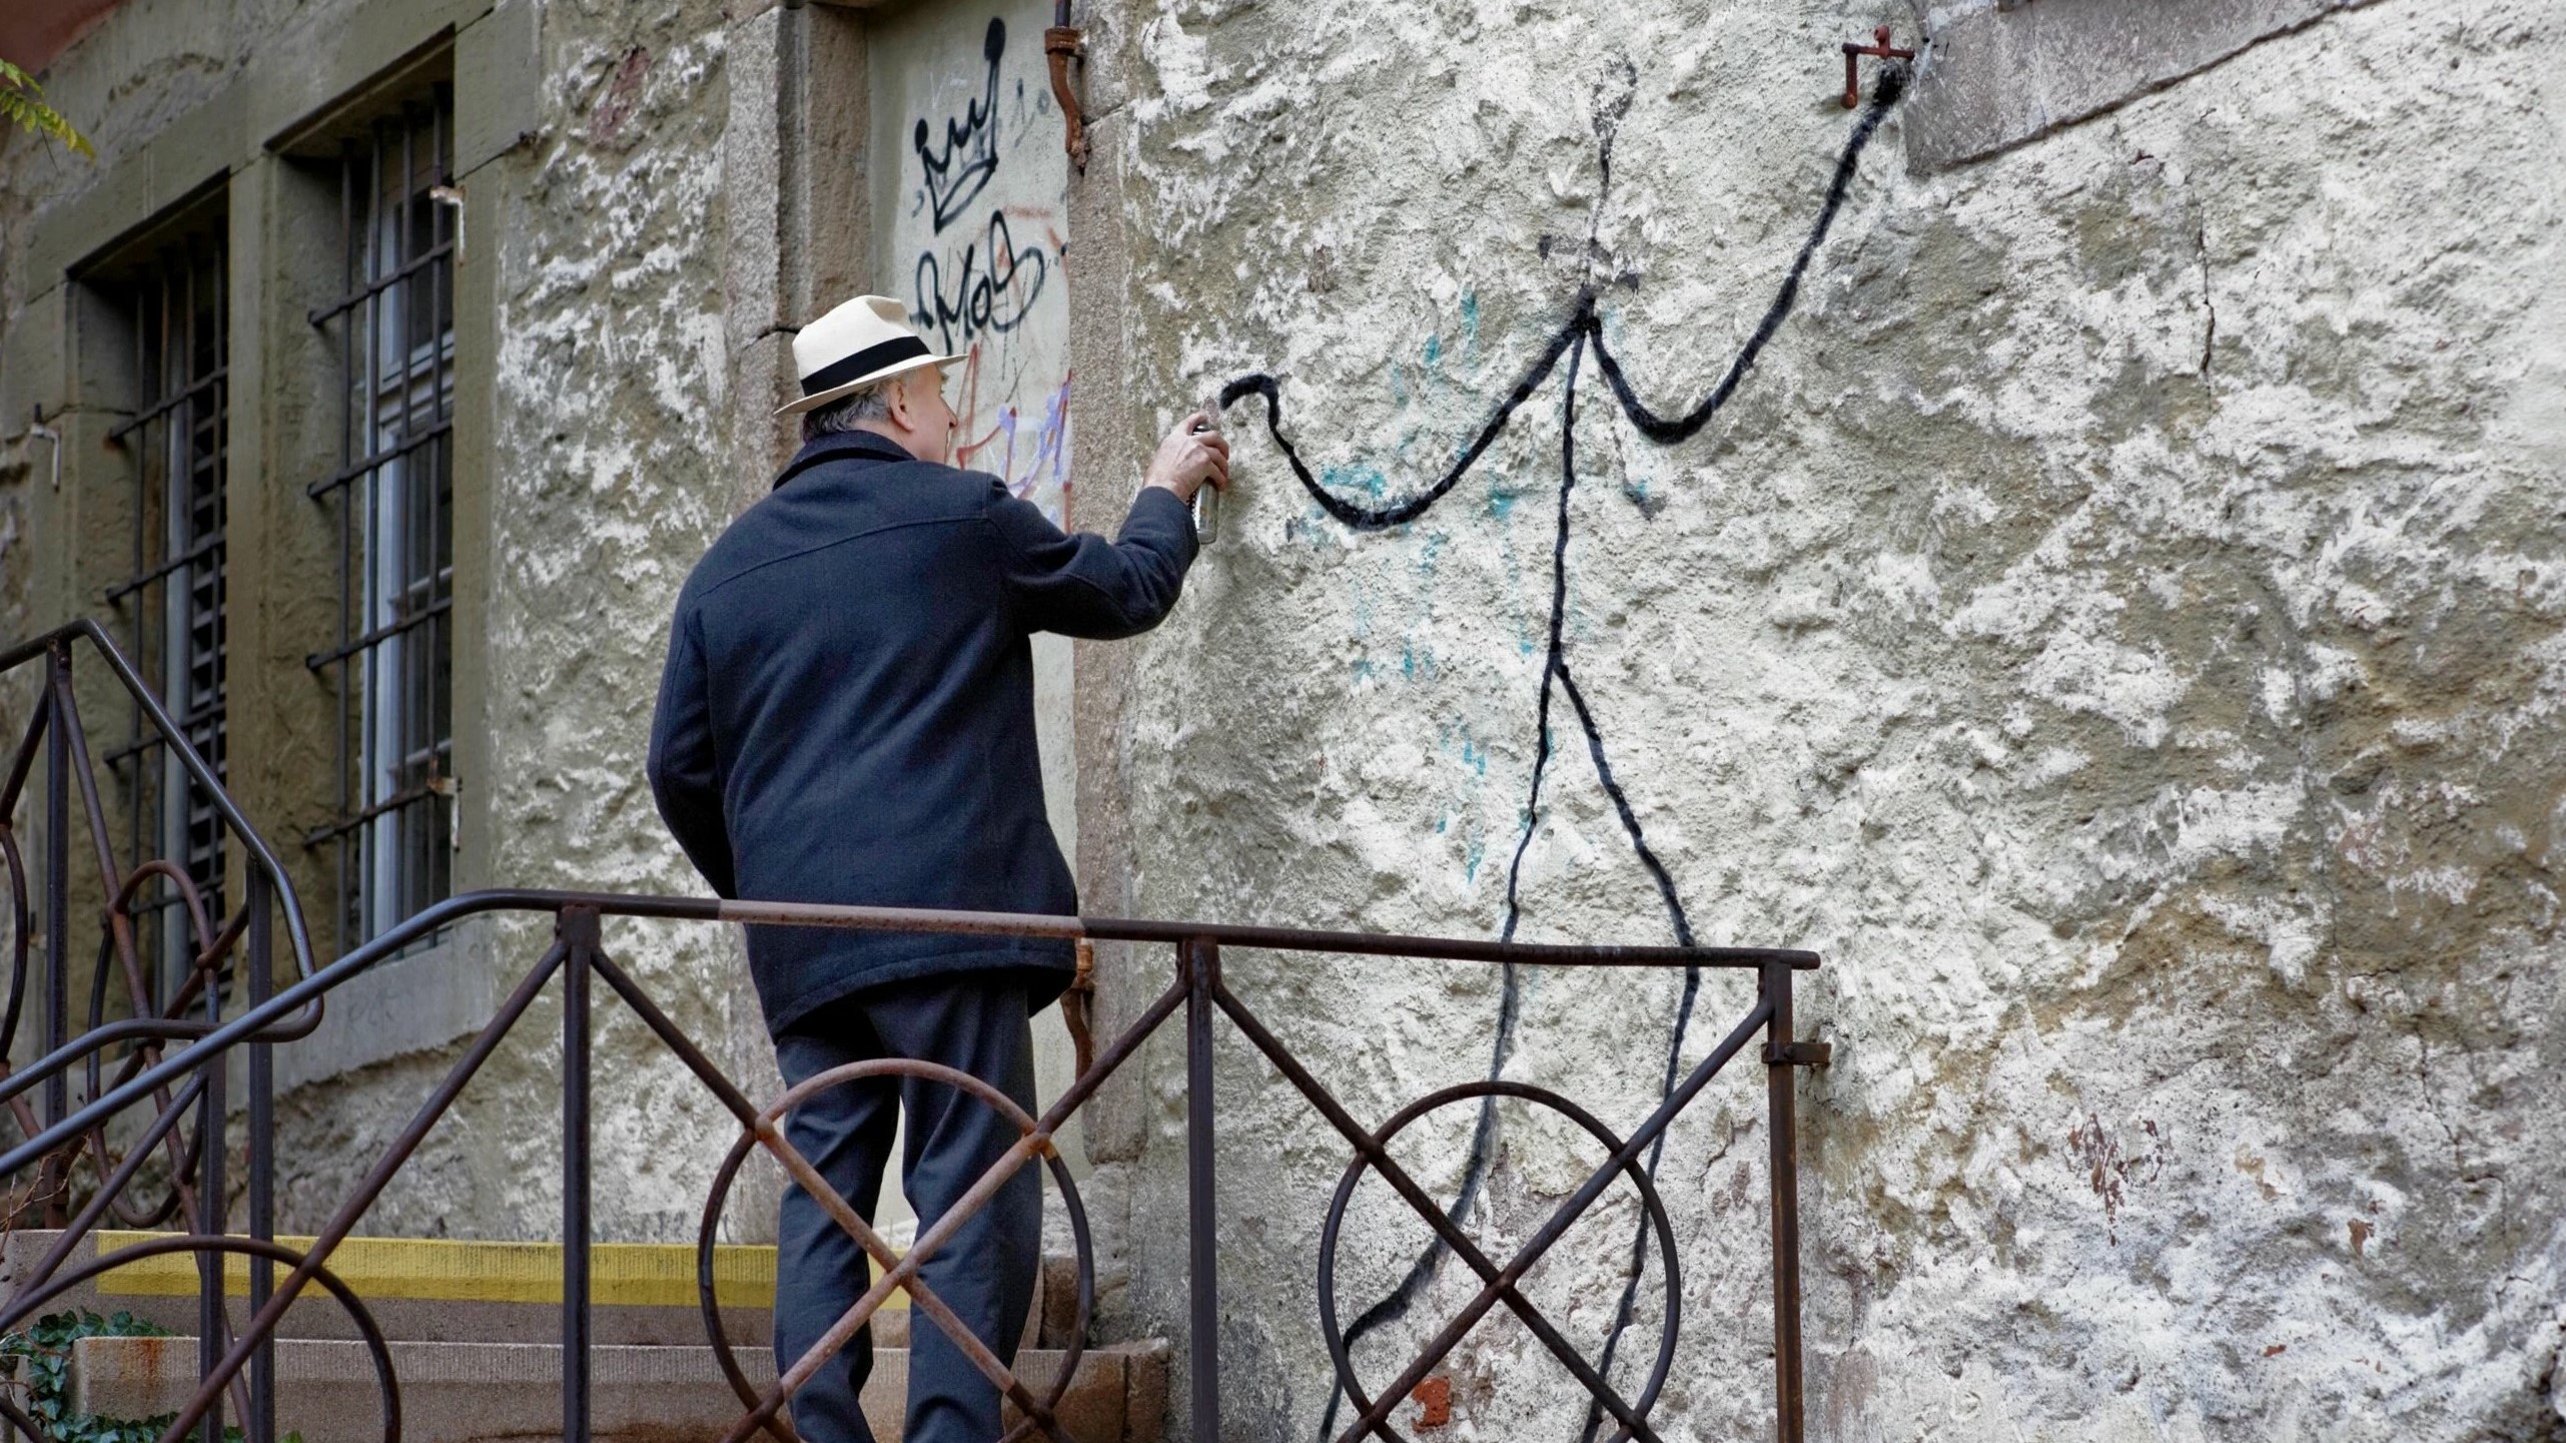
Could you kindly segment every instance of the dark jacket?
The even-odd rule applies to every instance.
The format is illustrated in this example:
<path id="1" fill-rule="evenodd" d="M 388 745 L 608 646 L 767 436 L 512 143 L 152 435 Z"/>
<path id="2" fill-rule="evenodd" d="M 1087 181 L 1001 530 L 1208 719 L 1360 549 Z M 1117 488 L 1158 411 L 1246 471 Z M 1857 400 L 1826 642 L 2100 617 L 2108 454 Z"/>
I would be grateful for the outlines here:
<path id="1" fill-rule="evenodd" d="M 696 565 L 679 598 L 649 752 L 648 775 L 665 823 L 718 894 L 730 898 L 1069 914 L 1077 910 L 1074 882 L 1047 823 L 1036 740 L 1029 634 L 1041 630 L 1088 638 L 1126 637 L 1156 625 L 1175 603 L 1196 547 L 1187 506 L 1168 490 L 1143 489 L 1116 540 L 1064 533 L 994 477 L 916 460 L 885 438 L 855 432 L 806 444 L 767 496 L 734 522 Z M 750 965 L 770 1028 L 780 1034 L 812 1008 L 872 984 L 991 968 L 1039 970 L 1038 1004 L 1057 994 L 1075 968 L 1070 941 L 751 927 Z"/>

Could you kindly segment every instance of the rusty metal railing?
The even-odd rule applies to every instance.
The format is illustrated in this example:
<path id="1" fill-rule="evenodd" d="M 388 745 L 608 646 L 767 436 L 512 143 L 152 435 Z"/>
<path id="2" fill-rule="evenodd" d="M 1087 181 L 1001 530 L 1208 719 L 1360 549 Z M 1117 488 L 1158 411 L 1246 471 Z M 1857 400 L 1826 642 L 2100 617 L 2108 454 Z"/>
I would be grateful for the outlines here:
<path id="1" fill-rule="evenodd" d="M 97 1150 L 99 1184 L 0 1312 L 3 1332 L 85 1281 L 144 1256 L 197 1255 L 203 1324 L 199 1388 L 162 1436 L 219 1443 L 227 1400 L 253 1443 L 275 1439 L 272 1337 L 290 1305 L 315 1284 L 349 1313 L 374 1362 L 385 1443 L 400 1437 L 400 1387 L 389 1348 L 361 1298 L 327 1267 L 330 1258 L 547 987 L 563 987 L 563 1438 L 590 1438 L 592 983 L 601 980 L 736 1119 L 742 1132 L 717 1170 L 699 1232 L 699 1287 L 709 1339 L 743 1406 L 724 1443 L 764 1433 L 790 1443 L 790 1395 L 900 1291 L 1014 1403 L 1021 1419 L 1001 1443 L 1040 1435 L 1070 1443 L 1055 1410 L 1071 1381 L 1094 1307 L 1093 1242 L 1076 1185 L 1052 1142 L 1059 1130 L 1148 1040 L 1182 1013 L 1186 1036 L 1191 1434 L 1200 1443 L 1221 1437 L 1214 1039 L 1220 1016 L 1345 1138 L 1354 1154 L 1326 1212 L 1317 1284 L 1321 1327 L 1341 1385 L 1360 1411 L 1338 1440 L 1401 1439 L 1389 1415 L 1490 1312 L 1505 1307 L 1620 1425 L 1613 1439 L 1658 1443 L 1650 1417 L 1670 1370 L 1680 1327 L 1680 1259 L 1666 1205 L 1639 1160 L 1730 1061 L 1761 1036 L 1769 1114 L 1777 1437 L 1797 1443 L 1803 1430 L 1794 1068 L 1824 1061 L 1824 1048 L 1793 1036 L 1792 977 L 1820 960 L 1796 949 L 1566 946 L 1184 922 L 1037 916 L 514 889 L 474 892 L 434 905 L 326 966 L 312 969 L 291 884 L 225 797 L 222 811 L 257 861 L 243 914 L 208 932 L 199 958 L 219 959 L 248 937 L 247 994 L 228 1017 L 215 960 L 200 960 L 199 1019 L 180 1019 L 136 983 L 134 1017 L 47 1039 L 44 1057 L 0 1081 L 25 1137 L 0 1156 L 0 1180 L 64 1177 L 85 1148 Z M 758 1107 L 605 948 L 606 918 L 1115 941 L 1171 947 L 1171 981 L 1036 1118 L 984 1082 L 933 1064 L 891 1058 L 835 1068 Z M 1223 955 L 1232 948 L 1583 968 L 1705 967 L 1753 972 L 1757 1000 L 1627 1139 L 1551 1089 L 1499 1079 L 1443 1088 L 1368 1129 L 1223 980 Z M 311 1030 L 326 996 L 418 941 L 476 914 L 548 913 L 554 939 L 306 1248 L 283 1247 L 273 1237 L 272 1046 Z M 884 1074 L 923 1077 L 968 1091 L 1019 1129 L 1015 1145 L 903 1252 L 894 1249 L 784 1136 L 786 1111 L 819 1089 Z M 714 1302 L 712 1248 L 728 1193 L 749 1155 L 768 1152 L 881 1267 L 881 1276 L 773 1386 L 758 1390 L 736 1363 Z M 1011 1177 L 1039 1160 L 1057 1183 L 1078 1253 L 1075 1316 L 1057 1384 L 1040 1398 L 939 1299 L 918 1272 Z M 1509 1258 L 1490 1258 L 1388 1150 L 1401 1131 L 1435 1108 L 1499 1095 L 1551 1108 L 1597 1141 L 1609 1156 Z M 1633 1182 L 1665 1260 L 1666 1319 L 1655 1364 L 1635 1397 L 1624 1397 L 1522 1293 L 1522 1279 L 1620 1177 Z M 1388 1385 L 1371 1394 L 1358 1379 L 1336 1313 L 1335 1250 L 1357 1183 L 1377 1172 L 1483 1286 Z M 117 660 L 102 633 L 79 627 L 0 657 L 0 672 L 42 654 L 47 660 L 46 722 L 55 723 L 44 896 L 48 959 L 61 957 L 70 900 L 65 844 L 71 790 L 68 643 L 83 635 Z M 195 1229 L 63 1266 L 134 1181 L 141 1158 L 157 1147 L 171 1152 Z M 247 1233 L 233 1236 L 223 1211 L 222 1085 L 232 1052 L 252 1050 Z M 10 829 L 35 732 L 0 793 L 0 842 L 17 900 L 8 1042 L 28 988 L 26 878 Z M 233 1334 L 223 1313 L 224 1255 L 251 1260 L 250 1319 Z M 298 977 L 266 996 L 271 907 L 283 911 Z M 109 1166 L 104 1138 L 109 1121 L 149 1103 L 157 1107 L 122 1163 Z M 134 898 L 107 858 L 106 931 Z M 62 1084 L 85 1058 L 94 1069 L 90 1100 L 73 1109 Z M 96 1059 L 127 1048 L 113 1083 L 95 1081 Z M 0 1397 L 0 1419 L 42 1437 L 24 1411 Z M 41 1084 L 50 1104 L 40 1122 L 18 1100 Z M 191 1110 L 198 1117 L 193 1143 L 174 1135 Z M 188 752 L 199 785 L 213 779 Z"/>

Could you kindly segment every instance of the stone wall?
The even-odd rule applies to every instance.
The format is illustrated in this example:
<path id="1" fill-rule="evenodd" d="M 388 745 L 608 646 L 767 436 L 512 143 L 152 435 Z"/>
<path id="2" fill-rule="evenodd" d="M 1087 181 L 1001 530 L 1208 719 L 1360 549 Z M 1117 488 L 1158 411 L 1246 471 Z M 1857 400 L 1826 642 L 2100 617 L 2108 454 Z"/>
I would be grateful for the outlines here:
<path id="1" fill-rule="evenodd" d="M 2565 1276 L 2555 915 L 2566 308 L 2556 297 L 2560 88 L 2538 0 L 2270 4 L 2229 43 L 2181 33 L 2060 117 L 1997 105 L 1983 146 L 1924 146 L 1925 109 L 1889 115 L 1772 343 L 1704 430 L 1668 443 L 1634 426 L 1600 374 L 1599 336 L 1649 407 L 1685 411 L 1730 367 L 1808 236 L 1849 133 L 1836 46 L 1886 17 L 1820 0 L 1563 0 L 1547 8 L 1163 0 L 1086 8 L 1096 160 L 1068 194 L 1074 519 L 1110 527 L 1148 442 L 1222 380 L 1274 374 L 1287 435 L 1340 510 L 1394 507 L 1440 476 L 1556 340 L 1564 347 L 1482 458 L 1413 520 L 1355 529 L 1298 485 L 1251 398 L 1231 411 L 1241 481 L 1176 619 L 1152 637 L 1078 655 L 1077 846 L 1090 910 L 1587 941 L 1784 943 L 1825 952 L 1800 1005 L 1836 1060 L 1801 1083 L 1813 1437 L 2553 1438 Z M 477 473 L 462 883 L 697 890 L 654 818 L 638 767 L 668 605 L 693 558 L 772 473 L 792 325 L 878 275 L 863 14 L 673 0 L 174 8 L 136 0 L 56 63 L 48 85 L 101 139 L 100 168 L 0 139 L 0 637 L 66 615 L 43 445 L 20 439 L 27 404 L 58 398 L 64 217 L 131 189 L 147 215 L 156 161 L 228 133 L 237 207 L 283 183 L 263 145 L 372 39 L 449 20 L 524 107 L 475 110 L 491 154 L 466 181 Z M 1241 955 L 1228 977 L 1367 1119 L 1487 1071 L 1560 1088 L 1625 1131 L 1748 1007 L 1745 981 Z M 1347 1149 L 1229 1036 L 1221 1062 L 1227 1419 L 1240 1437 L 1311 1438 L 1332 1405 L 1314 1312 L 1317 1225 Z M 1659 1420 L 1669 1436 L 1757 1436 L 1770 1406 L 1761 1080 L 1749 1066 L 1683 1115 L 1656 1166 L 1679 1236 L 1685 1324 Z M 292 1207 L 321 1207 L 365 1165 L 544 938 L 518 925 L 474 929 L 371 1012 L 417 1026 L 291 1100 Z M 542 1237 L 557 1224 L 554 1011 L 543 1006 L 368 1225 L 391 1231 Z M 1183 1334 L 1182 1058 L 1171 1037 L 1143 1054 L 1088 1119 L 1111 1336 Z M 610 1002 L 602 1002 L 600 1234 L 684 1237 L 729 1126 Z M 764 1066 L 734 943 L 716 931 L 614 926 L 607 941 L 739 1073 Z M 1575 1433 L 1583 1411 L 1535 1343 L 1500 1320 L 1454 1355 L 1454 1424 L 1475 1436 Z M 1526 1236 L 1601 1154 L 1551 1117 L 1505 1106 L 1469 1227 L 1491 1249 Z M 1591 1353 L 1614 1331 L 1638 1212 L 1618 1189 L 1527 1289 Z M 1358 1195 L 1338 1281 L 1349 1316 L 1408 1270 L 1426 1236 L 1373 1182 Z M 1450 1265 L 1356 1353 L 1375 1385 L 1469 1293 Z M 1426 1186 L 1449 1194 L 1473 1171 L 1468 1110 L 1432 1116 L 1399 1144 Z M 1930 6 L 1971 34 L 2109 10 L 2102 0 Z M 1662 1323 L 1652 1256 L 1613 1373 L 1632 1386 Z M 1162 954 L 1111 955 L 1108 1023 L 1164 985 Z M 260 284 L 282 286 L 304 240 L 274 207 Z M 1927 54 L 1918 107 L 1974 96 Z M 294 674 L 286 606 L 264 646 Z M 237 102 L 230 133 L 186 123 Z"/>
<path id="2" fill-rule="evenodd" d="M 457 890 L 496 884 L 691 893 L 702 887 L 659 826 L 640 768 L 671 602 L 688 566 L 772 467 L 775 317 L 805 311 L 809 286 L 844 284 L 826 246 L 785 249 L 778 236 L 799 219 L 753 162 L 832 122 L 861 140 L 861 47 L 852 18 L 715 4 L 353 3 L 213 10 L 127 4 L 53 63 L 48 91 L 98 139 L 96 165 L 10 137 L 1 159 L 10 405 L 63 405 L 63 269 L 186 188 L 227 189 L 234 226 L 233 664 L 235 791 L 297 871 L 327 961 L 329 898 L 298 840 L 313 820 L 278 804 L 330 768 L 325 729 L 299 732 L 271 716 L 316 686 L 301 664 L 334 587 L 326 551 L 241 553 L 250 536 L 290 536 L 316 512 L 301 490 L 315 472 L 292 453 L 331 393 L 283 374 L 311 333 L 295 290 L 338 286 L 336 182 L 325 215 L 306 204 L 290 137 L 313 117 L 363 96 L 419 53 L 453 54 L 464 243 L 457 269 L 457 737 L 462 788 Z M 283 1057 L 279 1194 L 288 1228 L 326 1216 L 544 948 L 546 927 L 526 919 L 467 922 L 435 947 L 355 983 L 326 1031 Z M 559 989 L 530 1013 L 366 1222 L 368 1229 L 414 1235 L 547 1237 L 559 1228 Z M 599 1236 L 688 1238 L 731 1124 L 702 1089 L 609 997 L 598 1004 Z M 723 929 L 614 924 L 606 940 L 683 1025 L 751 1083 L 769 1067 L 735 942 Z M 59 497 L 18 445 L 0 476 L 0 517 L 27 516 L 0 559 L 0 634 L 14 639 L 96 603 L 79 567 L 29 538 L 119 480 L 113 452 L 76 453 Z M 778 119 L 777 52 L 802 65 L 813 50 L 859 82 Z M 773 1225 L 753 1204 L 734 1223 L 749 1238 Z M 758 83 L 743 100 L 729 82 L 743 55 Z M 741 250 L 766 257 L 765 271 L 730 263 Z"/>
<path id="3" fill-rule="evenodd" d="M 1677 443 L 1641 434 L 1577 343 L 1458 485 L 1405 525 L 1354 530 L 1296 483 L 1252 398 L 1231 411 L 1241 482 L 1176 620 L 1126 652 L 1113 695 L 1084 699 L 1082 856 L 1137 913 L 1492 935 L 1564 940 L 1772 942 L 1822 950 L 1801 1015 L 1836 1051 L 1801 1087 L 1814 1438 L 2556 1438 L 2566 1261 L 2557 934 L 2566 310 L 2554 296 L 2561 194 L 2553 8 L 2526 0 L 2384 1 L 2303 7 L 2218 61 L 2143 68 L 2083 119 L 1943 171 L 1892 114 L 1773 342 L 1706 430 Z M 1160 0 L 1115 23 L 1098 78 L 1128 274 L 1081 324 L 1120 341 L 1130 447 L 1223 378 L 1277 374 L 1283 426 L 1331 498 L 1377 509 L 1417 495 L 1446 470 L 1592 294 L 1603 340 L 1648 406 L 1680 413 L 1712 389 L 1764 313 L 1810 229 L 1849 131 L 1836 46 L 1885 17 L 1831 3 L 1253 4 Z M 1232 955 L 1229 979 L 1372 1122 L 1431 1087 L 1488 1073 L 1560 1087 L 1624 1130 L 1747 1009 L 1746 982 L 1644 975 L 1524 972 L 1504 1035 L 1505 980 L 1487 968 Z M 1318 1437 L 1333 1391 L 1312 1309 L 1318 1222 L 1348 1149 L 1226 1032 L 1221 1061 L 1225 1403 L 1239 1437 Z M 1757 1437 L 1771 1424 L 1761 1077 L 1750 1066 L 1684 1114 L 1657 1169 L 1680 1238 L 1685 1326 L 1659 1424 L 1670 1437 Z M 1118 1327 L 1182 1331 L 1182 1055 L 1170 1039 L 1089 1127 L 1102 1181 L 1127 1209 Z M 1502 1318 L 1456 1352 L 1448 1372 L 1465 1436 L 1572 1436 L 1584 1412 L 1562 1369 Z M 1473 1234 L 1502 1257 L 1602 1155 L 1555 1119 L 1503 1107 Z M 1530 1292 L 1591 1357 L 1612 1329 L 1637 1214 L 1625 1187 L 1531 1279 Z M 1426 1237 L 1372 1181 L 1338 1267 L 1345 1314 L 1388 1292 Z M 1409 1312 L 1355 1350 L 1376 1387 L 1475 1290 L 1447 1263 Z M 1467 1109 L 1437 1115 L 1400 1143 L 1429 1188 L 1460 1186 L 1473 1124 Z M 1635 1389 L 1662 1321 L 1652 1260 L 1613 1376 Z M 1127 1017 L 1168 975 L 1157 954 L 1117 959 L 1107 1009 Z M 2070 0 L 1938 9 L 2008 24 Z M 1562 497 L 1563 414 L 1574 395 L 1574 490 Z"/>

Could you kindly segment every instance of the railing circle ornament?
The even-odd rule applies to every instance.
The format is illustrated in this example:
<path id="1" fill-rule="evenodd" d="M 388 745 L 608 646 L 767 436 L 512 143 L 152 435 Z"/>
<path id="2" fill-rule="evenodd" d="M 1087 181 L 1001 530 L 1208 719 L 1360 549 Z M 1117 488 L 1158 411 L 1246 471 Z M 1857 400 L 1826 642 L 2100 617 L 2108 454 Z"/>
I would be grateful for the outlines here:
<path id="1" fill-rule="evenodd" d="M 827 1089 L 877 1077 L 914 1077 L 951 1086 L 993 1109 L 1030 1139 L 1040 1130 L 1038 1122 L 994 1085 L 952 1067 L 912 1059 L 886 1058 L 847 1064 L 819 1073 L 794 1086 L 759 1113 L 755 1127 L 745 1127 L 718 1169 L 699 1227 L 697 1263 L 699 1305 L 715 1358 L 740 1400 L 754 1415 L 765 1402 L 738 1364 L 717 1306 L 713 1260 L 719 1224 L 738 1174 L 750 1154 L 762 1145 L 793 1171 L 780 1124 L 788 1111 Z M 1058 1187 L 1071 1226 L 1077 1270 L 1076 1313 L 1056 1381 L 1037 1414 L 1027 1413 L 997 1443 L 1017 1443 L 1040 1431 L 1068 1443 L 1055 1418 L 1082 1358 L 1094 1303 L 1093 1239 L 1081 1196 L 1061 1154 L 1046 1138 L 1036 1147 Z M 763 1429 L 780 1443 L 796 1443 L 789 1417 L 789 1393 Z M 832 1212 L 853 1206 L 822 1182 L 822 1207 Z M 934 1299 L 922 1281 L 913 1277 L 903 1285 L 918 1300 Z M 879 1311 L 880 1303 L 867 1310 L 866 1323 Z"/>
<path id="2" fill-rule="evenodd" d="M 1368 1152 L 1358 1151 L 1343 1173 L 1326 1214 L 1319 1247 L 1317 1293 L 1322 1331 L 1339 1383 L 1361 1417 L 1377 1407 L 1357 1376 L 1337 1314 L 1335 1265 L 1344 1220 L 1358 1184 L 1373 1167 Z M 1370 1134 L 1371 1151 L 1385 1151 L 1391 1141 L 1424 1116 L 1453 1105 L 1493 1097 L 1515 1098 L 1545 1107 L 1570 1120 L 1603 1145 L 1609 1159 L 1625 1152 L 1625 1140 L 1570 1100 L 1549 1089 L 1515 1081 L 1483 1080 L 1444 1088 L 1411 1103 Z M 1671 1221 L 1653 1182 L 1635 1158 L 1619 1169 L 1638 1189 L 1665 1267 L 1665 1320 L 1654 1365 L 1630 1412 L 1644 1425 L 1670 1374 L 1681 1323 L 1680 1268 Z M 1541 1328 L 1540 1316 L 1512 1285 L 1521 1280 L 1487 1281 L 1475 1306 L 1492 1299 L 1506 1302 L 1529 1327 Z M 1543 1231 L 1564 1230 L 1580 1210 L 1573 1201 L 1556 1212 Z M 1412 1443 L 1384 1417 L 1374 1431 L 1395 1443 Z M 1603 1411 L 1610 1412 L 1605 1389 L 1580 1378 Z M 1610 1443 L 1628 1443 L 1635 1430 L 1627 1421 L 1611 1436 Z M 1544 1339 L 1556 1352 L 1562 1343 L 1554 1337 Z"/>

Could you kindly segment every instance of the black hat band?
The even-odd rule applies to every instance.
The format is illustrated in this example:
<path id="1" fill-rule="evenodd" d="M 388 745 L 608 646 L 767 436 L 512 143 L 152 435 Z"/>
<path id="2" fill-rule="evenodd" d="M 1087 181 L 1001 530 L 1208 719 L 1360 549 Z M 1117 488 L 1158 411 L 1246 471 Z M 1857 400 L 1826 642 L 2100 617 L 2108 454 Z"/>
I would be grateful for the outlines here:
<path id="1" fill-rule="evenodd" d="M 802 394 L 807 398 L 848 383 L 900 362 L 931 355 L 931 350 L 921 337 L 910 335 L 880 343 L 845 357 L 801 378 Z"/>

